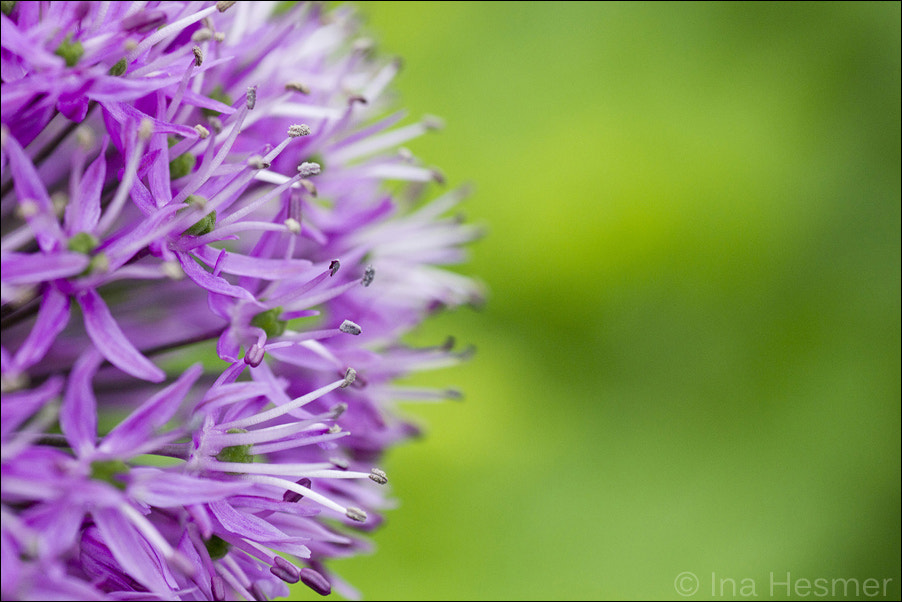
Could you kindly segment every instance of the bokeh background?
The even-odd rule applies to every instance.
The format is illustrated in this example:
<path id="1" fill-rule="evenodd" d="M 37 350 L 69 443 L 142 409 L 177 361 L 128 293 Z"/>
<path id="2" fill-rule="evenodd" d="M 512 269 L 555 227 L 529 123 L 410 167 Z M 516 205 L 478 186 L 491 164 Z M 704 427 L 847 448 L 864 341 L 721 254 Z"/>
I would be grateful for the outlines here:
<path id="1" fill-rule="evenodd" d="M 692 599 L 869 599 L 900 599 L 900 3 L 425 3 L 365 2 L 358 7 L 381 51 L 406 60 L 395 86 L 412 119 L 431 113 L 445 118 L 447 128 L 408 145 L 418 156 L 442 169 L 451 185 L 476 184 L 463 211 L 489 231 L 462 271 L 478 276 L 492 292 L 485 308 L 441 315 L 413 338 L 418 343 L 439 344 L 450 334 L 479 350 L 467 365 L 428 374 L 417 382 L 462 388 L 465 402 L 407 407 L 428 435 L 391 454 L 385 465 L 400 505 L 374 537 L 377 553 L 331 565 L 369 599 L 681 599 L 677 587 L 691 588 L 690 571 L 701 581 Z M 781 586 L 788 572 L 791 580 L 878 579 L 880 592 L 837 589 L 835 596 Z M 298 587 L 299 598 L 316 596 Z"/>

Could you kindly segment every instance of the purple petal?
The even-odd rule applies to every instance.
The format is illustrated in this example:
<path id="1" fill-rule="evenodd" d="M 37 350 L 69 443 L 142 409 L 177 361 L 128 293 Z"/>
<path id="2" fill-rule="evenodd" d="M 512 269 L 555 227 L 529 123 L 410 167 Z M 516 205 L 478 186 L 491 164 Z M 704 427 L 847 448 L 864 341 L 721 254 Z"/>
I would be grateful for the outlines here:
<path id="1" fill-rule="evenodd" d="M 62 252 L 51 254 L 33 254 L 9 253 L 0 260 L 0 268 L 4 284 L 25 284 L 36 283 L 78 275 L 88 266 L 90 259 L 87 255 L 74 252 Z"/>
<path id="2" fill-rule="evenodd" d="M 105 137 L 98 156 L 87 169 L 78 183 L 78 189 L 71 191 L 71 200 L 65 210 L 65 219 L 68 233 L 73 234 L 84 231 L 92 233 L 98 222 L 101 212 L 101 195 L 106 173 L 106 153 L 110 138 Z"/>
<path id="3" fill-rule="evenodd" d="M 165 377 L 165 373 L 139 352 L 128 340 L 112 316 L 108 308 L 100 296 L 93 290 L 78 292 L 77 299 L 83 311 L 85 326 L 89 336 L 102 355 L 114 365 L 132 376 L 154 382 L 161 382 Z"/>
<path id="4" fill-rule="evenodd" d="M 250 481 L 215 481 L 184 474 L 167 472 L 154 468 L 134 468 L 130 473 L 129 493 L 140 501 L 155 507 L 179 507 L 210 502 L 228 497 L 245 490 L 253 485 Z"/>
<path id="5" fill-rule="evenodd" d="M 176 254 L 181 265 L 186 275 L 198 285 L 211 292 L 241 299 L 250 300 L 255 298 L 245 289 L 231 284 L 223 278 L 218 276 L 214 276 L 205 270 L 187 253 L 177 252 Z"/>
<path id="6" fill-rule="evenodd" d="M 58 396 L 62 389 L 64 381 L 59 377 L 52 377 L 38 387 L 33 389 L 3 394 L 0 404 L 0 435 L 4 441 L 11 432 L 23 423 L 48 402 Z M 4 477 L 6 471 L 4 465 Z"/>
<path id="7" fill-rule="evenodd" d="M 202 372 L 202 366 L 198 364 L 188 369 L 173 383 L 151 397 L 112 430 L 104 439 L 98 451 L 115 456 L 119 456 L 139 448 L 149 440 L 172 418 L 185 396 Z"/>
<path id="8" fill-rule="evenodd" d="M 12 364 L 14 370 L 19 371 L 27 369 L 43 358 L 59 334 L 68 323 L 70 305 L 68 296 L 62 293 L 51 285 L 45 291 L 40 309 L 33 327 L 27 338 L 16 354 Z"/>
<path id="9" fill-rule="evenodd" d="M 64 400 L 60 412 L 60 426 L 67 439 L 75 452 L 80 455 L 94 449 L 97 435 L 97 404 L 92 385 L 93 378 L 102 362 L 102 357 L 96 349 L 89 349 L 77 360 L 70 376 Z"/>
<path id="10" fill-rule="evenodd" d="M 92 515 L 104 542 L 112 555 L 125 572 L 153 592 L 169 598 L 172 590 L 166 579 L 171 576 L 149 543 L 118 510 L 107 508 L 92 509 Z"/>

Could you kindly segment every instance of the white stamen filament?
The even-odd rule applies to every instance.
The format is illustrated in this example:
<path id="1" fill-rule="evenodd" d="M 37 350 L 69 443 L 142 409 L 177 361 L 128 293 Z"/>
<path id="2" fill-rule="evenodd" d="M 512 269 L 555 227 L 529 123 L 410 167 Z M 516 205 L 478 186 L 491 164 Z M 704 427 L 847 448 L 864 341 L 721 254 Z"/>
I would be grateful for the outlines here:
<path id="1" fill-rule="evenodd" d="M 220 429 L 225 430 L 236 428 L 244 428 L 265 422 L 283 415 L 293 410 L 301 407 L 339 388 L 346 383 L 346 379 L 342 378 L 332 383 L 293 400 L 289 403 L 275 407 L 269 410 L 255 415 L 218 425 Z"/>
<path id="2" fill-rule="evenodd" d="M 174 35 L 194 23 L 216 12 L 216 7 L 212 6 L 174 22 L 162 28 L 143 40 L 128 55 L 127 60 L 130 64 L 132 62 L 145 51 L 171 35 Z"/>
<path id="3" fill-rule="evenodd" d="M 137 144 L 128 160 L 121 180 L 114 197 L 97 226 L 96 232 L 105 232 L 111 227 L 123 208 L 124 204 L 130 193 L 133 184 L 137 176 L 137 169 L 140 161 L 143 156 L 147 141 L 145 137 L 141 135 L 141 130 L 146 128 L 145 124 L 150 122 L 145 119 L 139 126 L 139 131 L 137 137 Z"/>
<path id="4" fill-rule="evenodd" d="M 269 485 L 284 490 L 290 490 L 300 494 L 305 498 L 309 499 L 344 515 L 348 514 L 348 508 L 341 505 L 327 497 L 306 487 L 299 485 L 295 482 L 275 477 L 266 476 L 257 474 L 258 475 L 246 475 L 248 479 L 264 485 Z"/>

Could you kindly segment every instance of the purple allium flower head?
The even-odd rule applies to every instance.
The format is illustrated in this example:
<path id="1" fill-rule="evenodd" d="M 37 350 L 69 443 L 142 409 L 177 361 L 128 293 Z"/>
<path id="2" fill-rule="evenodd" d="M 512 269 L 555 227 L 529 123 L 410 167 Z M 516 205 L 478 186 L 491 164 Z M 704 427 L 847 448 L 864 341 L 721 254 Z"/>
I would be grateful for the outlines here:
<path id="1" fill-rule="evenodd" d="M 321 595 L 342 586 L 324 565 L 328 559 L 356 554 L 368 545 L 359 532 L 378 525 L 389 479 L 378 465 L 384 450 L 417 432 L 391 410 L 397 400 L 455 398 L 457 392 L 403 388 L 395 380 L 412 372 L 451 364 L 466 356 L 449 345 L 411 349 L 401 339 L 434 310 L 478 301 L 480 286 L 443 266 L 460 262 L 478 231 L 448 214 L 467 192 L 455 189 L 421 202 L 441 176 L 400 146 L 438 125 L 432 117 L 405 126 L 387 91 L 400 62 L 381 60 L 361 38 L 351 11 L 302 4 L 272 16 L 269 2 L 3 2 L 0 18 L 2 250 L 2 447 L 2 595 L 4 599 L 260 599 L 287 594 L 287 583 L 302 582 Z"/>

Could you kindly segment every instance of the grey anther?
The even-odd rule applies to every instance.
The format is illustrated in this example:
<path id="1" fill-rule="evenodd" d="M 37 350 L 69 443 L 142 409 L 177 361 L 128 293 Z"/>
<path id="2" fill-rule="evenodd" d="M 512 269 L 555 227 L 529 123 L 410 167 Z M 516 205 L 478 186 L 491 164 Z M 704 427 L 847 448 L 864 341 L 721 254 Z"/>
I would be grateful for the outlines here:
<path id="1" fill-rule="evenodd" d="M 210 131 L 202 125 L 198 124 L 194 126 L 195 131 L 197 132 L 200 139 L 206 139 L 210 135 Z"/>
<path id="2" fill-rule="evenodd" d="M 224 12 L 236 3 L 236 0 L 227 1 L 223 0 L 216 3 L 216 9 L 220 12 Z"/>
<path id="3" fill-rule="evenodd" d="M 331 261 L 329 267 L 330 272 L 330 276 L 334 276 L 338 271 L 340 268 L 340 261 L 336 259 Z"/>
<path id="4" fill-rule="evenodd" d="M 376 468 L 372 468 L 369 477 L 370 479 L 379 484 L 382 485 L 386 484 L 388 481 L 386 473 L 380 469 Z"/>
<path id="5" fill-rule="evenodd" d="M 288 135 L 291 137 L 296 137 L 307 136 L 311 134 L 311 130 L 309 126 L 305 124 L 293 124 L 288 129 Z"/>
<path id="6" fill-rule="evenodd" d="M 345 377 L 344 382 L 341 386 L 341 388 L 345 388 L 351 384 L 356 380 L 357 374 L 355 370 L 351 368 L 348 368 Z"/>
<path id="7" fill-rule="evenodd" d="M 192 50 L 194 57 L 194 63 L 196 67 L 200 67 L 203 63 L 204 57 L 203 53 L 200 47 L 195 45 Z"/>
<path id="8" fill-rule="evenodd" d="M 364 274 L 362 279 L 362 283 L 365 287 L 369 287 L 372 283 L 374 279 L 375 275 L 375 270 L 372 265 L 368 265 L 365 269 Z"/>
<path id="9" fill-rule="evenodd" d="M 253 110 L 255 106 L 257 93 L 256 87 L 252 86 L 247 89 L 247 98 L 246 105 L 249 110 Z"/>
<path id="10" fill-rule="evenodd" d="M 268 169 L 271 165 L 270 163 L 264 160 L 264 158 L 258 155 L 256 155 L 249 158 L 247 162 L 248 165 L 256 169 Z"/>
<path id="11" fill-rule="evenodd" d="M 191 41 L 197 43 L 208 41 L 212 38 L 214 33 L 211 29 L 207 28 L 201 28 L 194 32 L 191 37 Z"/>
<path id="12" fill-rule="evenodd" d="M 344 333 L 354 335 L 358 335 L 362 333 L 361 327 L 355 323 L 349 320 L 344 320 L 342 324 L 339 326 L 339 330 Z"/>
<path id="13" fill-rule="evenodd" d="M 299 82 L 289 82 L 285 84 L 285 89 L 289 91 L 294 91 L 306 95 L 310 94 L 310 88 L 304 84 Z"/>
<path id="14" fill-rule="evenodd" d="M 361 509 L 354 507 L 348 507 L 346 510 L 346 516 L 352 520 L 359 522 L 364 522 L 367 520 L 367 516 L 365 512 Z"/>
<path id="15" fill-rule="evenodd" d="M 310 176 L 319 174 L 321 171 L 321 167 L 318 163 L 312 162 L 304 162 L 299 165 L 297 169 L 301 176 L 305 178 Z"/>

